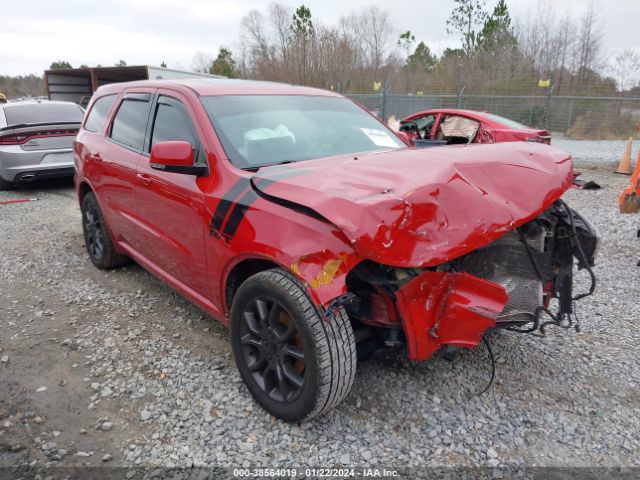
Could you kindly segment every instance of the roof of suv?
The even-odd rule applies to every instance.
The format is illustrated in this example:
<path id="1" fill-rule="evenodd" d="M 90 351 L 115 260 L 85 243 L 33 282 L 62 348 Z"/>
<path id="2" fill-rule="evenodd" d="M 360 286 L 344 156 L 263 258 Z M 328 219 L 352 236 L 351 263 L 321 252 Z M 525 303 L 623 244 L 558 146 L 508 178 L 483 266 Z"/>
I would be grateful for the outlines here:
<path id="1" fill-rule="evenodd" d="M 199 95 L 204 96 L 227 95 L 254 95 L 258 94 L 269 95 L 298 95 L 319 96 L 340 97 L 336 93 L 326 90 L 280 83 L 237 79 L 182 79 L 180 80 L 148 80 L 110 84 L 100 87 L 97 93 L 117 93 L 126 88 L 135 87 L 160 88 L 187 88 Z"/>

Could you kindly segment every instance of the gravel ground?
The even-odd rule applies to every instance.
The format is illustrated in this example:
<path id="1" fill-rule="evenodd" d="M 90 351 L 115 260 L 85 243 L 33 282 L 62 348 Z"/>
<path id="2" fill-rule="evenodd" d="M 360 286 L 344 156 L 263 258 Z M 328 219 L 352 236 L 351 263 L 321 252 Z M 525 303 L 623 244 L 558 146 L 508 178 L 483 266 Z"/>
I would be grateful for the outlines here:
<path id="1" fill-rule="evenodd" d="M 84 251 L 78 206 L 70 182 L 54 182 L 0 193 L 0 200 L 37 197 L 38 201 L 0 206 L 0 420 L 0 466 L 29 467 L 84 465 L 183 467 L 200 466 L 268 467 L 285 466 L 385 466 L 389 467 L 466 466 L 640 466 L 640 395 L 640 334 L 637 328 L 640 250 L 635 235 L 640 217 L 617 214 L 617 197 L 628 178 L 583 164 L 583 178 L 595 180 L 605 188 L 597 191 L 570 190 L 564 198 L 593 221 L 603 237 L 596 270 L 600 282 L 596 293 L 579 304 L 582 333 L 551 328 L 546 338 L 502 332 L 489 338 L 497 358 L 497 379 L 486 395 L 474 396 L 489 379 L 490 365 L 485 347 L 463 352 L 452 362 L 438 356 L 417 364 L 406 360 L 406 351 L 390 351 L 360 365 L 353 389 L 342 406 L 311 423 L 291 425 L 275 420 L 254 403 L 234 367 L 227 331 L 135 264 L 108 273 L 93 268 Z"/>

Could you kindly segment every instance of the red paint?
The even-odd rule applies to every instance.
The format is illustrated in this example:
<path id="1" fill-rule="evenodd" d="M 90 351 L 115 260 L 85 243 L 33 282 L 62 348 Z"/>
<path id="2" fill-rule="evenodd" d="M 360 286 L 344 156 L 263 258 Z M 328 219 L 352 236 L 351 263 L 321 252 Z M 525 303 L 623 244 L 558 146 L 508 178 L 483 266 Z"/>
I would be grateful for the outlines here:
<path id="1" fill-rule="evenodd" d="M 397 293 L 399 310 L 402 315 L 409 353 L 409 358 L 413 360 L 425 360 L 442 345 L 452 345 L 464 348 L 473 348 L 480 342 L 485 331 L 495 325 L 495 319 L 501 312 L 507 301 L 507 294 L 502 286 L 486 281 L 465 273 L 452 273 L 425 271 L 402 287 Z"/>
<path id="2" fill-rule="evenodd" d="M 4 136 L 0 136 L 0 145 L 22 145 L 34 139 L 58 137 L 74 137 L 77 135 L 78 129 L 70 129 L 60 130 L 58 129 L 53 131 L 35 132 L 31 132 L 16 134 L 9 133 Z"/>
<path id="3" fill-rule="evenodd" d="M 193 150 L 190 143 L 183 141 L 166 141 L 155 144 L 151 150 L 149 163 L 158 165 L 181 166 L 189 166 L 193 165 Z"/>
<path id="4" fill-rule="evenodd" d="M 78 195 L 88 189 L 95 192 L 118 251 L 125 253 L 226 325 L 230 308 L 225 299 L 228 277 L 235 267 L 253 260 L 267 261 L 295 274 L 307 287 L 311 298 L 319 306 L 327 306 L 346 291 L 346 276 L 363 259 L 400 267 L 434 266 L 470 252 L 532 218 L 551 205 L 572 183 L 571 157 L 550 147 L 534 144 L 475 146 L 401 150 L 321 159 L 268 168 L 253 173 L 237 169 L 229 161 L 197 95 L 274 94 L 336 96 L 333 92 L 267 83 L 188 80 L 113 84 L 99 88 L 92 101 L 107 93 L 118 96 L 101 132 L 80 131 L 75 146 Z M 376 303 L 376 324 L 402 324 L 410 341 L 411 358 L 421 359 L 444 343 L 468 347 L 476 344 L 506 300 L 503 288 L 468 275 L 426 272 L 402 287 L 397 308 L 388 296 Z M 168 95 L 184 104 L 210 168 L 209 176 L 184 175 L 151 168 L 150 161 L 187 162 L 185 145 L 157 146 L 151 154 L 129 150 L 107 138 L 109 126 L 125 93 L 139 92 Z M 437 331 L 438 339 L 424 338 L 425 327 L 432 327 L 437 314 L 445 317 Z M 235 207 L 246 204 L 235 230 L 231 228 Z M 428 297 L 441 305 L 426 314 L 423 308 Z M 228 199 L 232 209 L 223 211 Z"/>
<path id="5" fill-rule="evenodd" d="M 480 122 L 480 128 L 473 143 L 497 143 L 523 141 L 530 140 L 528 141 L 550 144 L 550 134 L 548 130 L 528 127 L 520 128 L 514 128 L 494 120 L 485 112 L 456 109 L 434 109 L 417 112 L 402 119 L 401 122 L 411 121 L 423 117 L 433 115 L 437 118 L 431 130 L 431 134 L 427 139 L 435 139 L 440 124 L 447 115 L 453 115 L 465 117 Z M 411 132 L 406 132 L 415 139 L 416 135 Z"/>
<path id="6" fill-rule="evenodd" d="M 302 168 L 306 173 L 281 180 L 264 191 L 270 195 L 293 202 L 301 203 L 319 213 L 340 229 L 360 256 L 383 264 L 401 267 L 435 266 L 476 249 L 533 218 L 552 204 L 572 183 L 572 162 L 568 155 L 550 147 L 531 143 L 523 143 L 516 145 L 457 146 L 382 152 L 307 161 L 286 168 Z M 258 175 L 268 175 L 278 167 L 261 170 Z M 525 184 L 527 193 L 523 194 Z"/>
<path id="7" fill-rule="evenodd" d="M 12 204 L 17 203 L 24 203 L 32 201 L 32 199 L 16 199 L 14 200 L 0 201 L 0 205 Z"/>

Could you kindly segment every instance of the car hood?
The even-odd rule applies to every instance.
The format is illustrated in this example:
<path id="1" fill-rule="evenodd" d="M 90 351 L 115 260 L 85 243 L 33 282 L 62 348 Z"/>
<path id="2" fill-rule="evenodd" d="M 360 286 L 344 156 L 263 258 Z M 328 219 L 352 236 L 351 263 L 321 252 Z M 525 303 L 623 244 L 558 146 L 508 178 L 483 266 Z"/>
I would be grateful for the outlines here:
<path id="1" fill-rule="evenodd" d="M 472 145 L 422 149 L 411 148 L 327 158 L 271 167 L 262 168 L 252 179 L 252 184 L 264 197 L 315 212 L 339 228 L 360 256 L 383 264 L 401 267 L 435 266 L 465 254 L 480 247 L 533 218 L 552 204 L 572 183 L 572 161 L 569 155 L 549 146 L 523 142 L 486 145 Z"/>

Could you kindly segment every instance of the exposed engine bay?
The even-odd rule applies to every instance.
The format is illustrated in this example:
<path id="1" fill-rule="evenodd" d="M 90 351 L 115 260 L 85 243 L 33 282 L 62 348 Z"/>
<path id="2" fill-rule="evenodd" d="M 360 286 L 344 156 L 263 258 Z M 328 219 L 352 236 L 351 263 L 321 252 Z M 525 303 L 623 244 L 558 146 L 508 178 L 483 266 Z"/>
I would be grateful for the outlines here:
<path id="1" fill-rule="evenodd" d="M 592 268 L 598 244 L 597 230 L 582 216 L 559 199 L 539 216 L 482 247 L 447 263 L 431 268 L 395 268 L 368 261 L 362 263 L 350 272 L 347 282 L 350 298 L 345 305 L 350 316 L 365 325 L 387 328 L 384 341 L 388 346 L 404 341 L 408 343 L 410 359 L 418 360 L 425 359 L 441 346 L 448 345 L 471 348 L 478 344 L 487 330 L 501 328 L 524 333 L 542 332 L 550 325 L 578 329 L 572 303 L 594 292 L 596 280 Z M 575 296 L 573 290 L 574 264 L 590 275 L 590 289 Z M 550 309 L 552 299 L 557 299 L 557 310 L 554 314 Z"/>

